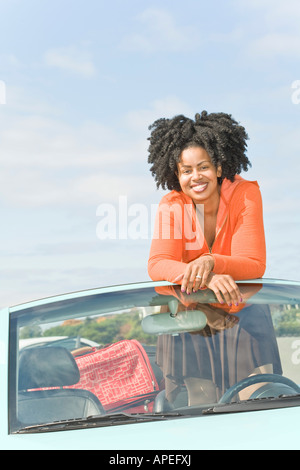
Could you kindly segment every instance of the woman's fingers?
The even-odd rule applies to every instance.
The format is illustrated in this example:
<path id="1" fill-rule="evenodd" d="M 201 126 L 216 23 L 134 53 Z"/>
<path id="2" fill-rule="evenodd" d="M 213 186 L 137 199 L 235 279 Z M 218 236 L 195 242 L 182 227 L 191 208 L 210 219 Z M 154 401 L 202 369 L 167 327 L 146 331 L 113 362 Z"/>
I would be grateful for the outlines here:
<path id="1" fill-rule="evenodd" d="M 207 282 L 214 265 L 214 260 L 212 256 L 208 255 L 204 255 L 192 262 L 187 265 L 186 270 L 183 277 L 181 287 L 183 292 L 190 294 L 191 292 L 195 292 L 200 288 L 206 287 Z"/>
<path id="2" fill-rule="evenodd" d="M 202 288 L 206 287 L 206 285 L 208 281 L 209 276 L 212 270 L 212 265 L 210 260 L 205 260 L 205 261 L 202 266 L 198 273 L 199 277 L 198 279 L 199 285 L 195 286 L 198 290 L 199 287 Z"/>
<path id="3" fill-rule="evenodd" d="M 190 280 L 190 275 L 191 275 L 189 266 L 188 266 L 185 271 L 182 281 L 181 286 L 181 291 L 184 292 L 189 293 L 188 291 L 188 287 Z"/>
<path id="4" fill-rule="evenodd" d="M 225 301 L 229 306 L 235 305 L 239 305 L 243 300 L 239 289 L 237 285 L 231 276 L 227 275 L 217 275 L 213 274 L 207 285 L 215 294 L 218 301 L 223 305 Z"/>
<path id="5" fill-rule="evenodd" d="M 189 295 L 192 291 L 193 293 L 193 288 L 195 281 L 199 283 L 199 281 L 198 277 L 196 280 L 197 273 L 198 271 L 195 265 L 188 265 L 183 278 L 181 286 L 181 290 Z"/>
<path id="6" fill-rule="evenodd" d="M 182 281 L 181 290 L 189 294 L 196 291 L 200 288 L 208 287 L 214 292 L 219 303 L 223 304 L 226 303 L 230 306 L 237 305 L 243 301 L 239 288 L 233 278 L 229 275 L 219 275 L 212 273 L 212 270 L 214 262 L 212 257 L 208 256 L 203 256 L 192 262 L 187 265 Z"/>

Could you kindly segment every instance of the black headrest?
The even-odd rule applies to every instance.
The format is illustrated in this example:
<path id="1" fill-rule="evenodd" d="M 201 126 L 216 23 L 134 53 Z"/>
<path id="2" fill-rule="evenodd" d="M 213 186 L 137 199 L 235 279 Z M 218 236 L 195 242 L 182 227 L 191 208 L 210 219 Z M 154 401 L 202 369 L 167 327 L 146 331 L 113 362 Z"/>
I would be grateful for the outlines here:
<path id="1" fill-rule="evenodd" d="M 66 349 L 62 347 L 37 347 L 35 348 L 24 349 L 20 354 L 19 361 L 19 390 L 23 390 L 48 387 L 61 387 L 75 384 L 79 381 L 80 375 L 78 367 L 71 353 Z"/>

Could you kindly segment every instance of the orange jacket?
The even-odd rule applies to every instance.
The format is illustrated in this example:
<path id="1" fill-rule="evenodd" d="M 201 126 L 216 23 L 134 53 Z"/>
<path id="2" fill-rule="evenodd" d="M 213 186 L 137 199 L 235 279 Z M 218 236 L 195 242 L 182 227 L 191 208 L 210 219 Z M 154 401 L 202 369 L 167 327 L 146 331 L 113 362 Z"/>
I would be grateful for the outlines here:
<path id="1" fill-rule="evenodd" d="M 237 175 L 233 183 L 225 178 L 221 187 L 219 209 L 218 209 L 215 240 L 210 251 L 203 234 L 204 232 L 191 199 L 182 192 L 172 191 L 162 198 L 156 216 L 154 231 L 148 264 L 148 272 L 152 280 L 165 280 L 180 284 L 186 267 L 186 264 L 204 254 L 211 253 L 215 262 L 213 272 L 217 274 L 230 274 L 235 280 L 260 278 L 264 275 L 266 264 L 266 254 L 261 193 L 257 181 L 248 181 Z"/>

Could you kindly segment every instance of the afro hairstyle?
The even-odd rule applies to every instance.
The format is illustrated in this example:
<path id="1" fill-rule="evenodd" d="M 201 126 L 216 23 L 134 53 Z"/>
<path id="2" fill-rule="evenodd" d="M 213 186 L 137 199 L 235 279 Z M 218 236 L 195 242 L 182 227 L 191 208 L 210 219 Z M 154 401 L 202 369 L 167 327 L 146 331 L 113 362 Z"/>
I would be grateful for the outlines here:
<path id="1" fill-rule="evenodd" d="M 200 114 L 195 114 L 195 121 L 180 114 L 171 119 L 161 118 L 148 127 L 151 132 L 149 139 L 150 143 L 149 148 L 148 162 L 151 166 L 150 170 L 155 179 L 157 188 L 181 191 L 177 175 L 177 165 L 180 160 L 182 151 L 190 147 L 201 147 L 205 149 L 215 167 L 221 166 L 222 174 L 219 183 L 225 178 L 233 181 L 235 175 L 247 170 L 251 164 L 246 155 L 247 146 L 246 141 L 248 137 L 244 128 L 235 121 L 229 114 L 221 113 L 208 114 L 205 110 Z"/>

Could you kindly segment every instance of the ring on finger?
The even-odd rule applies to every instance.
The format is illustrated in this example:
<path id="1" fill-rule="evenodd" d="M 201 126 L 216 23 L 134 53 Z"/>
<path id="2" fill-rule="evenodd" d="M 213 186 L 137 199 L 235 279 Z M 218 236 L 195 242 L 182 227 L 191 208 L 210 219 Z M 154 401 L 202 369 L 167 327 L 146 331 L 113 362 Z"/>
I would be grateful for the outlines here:
<path id="1" fill-rule="evenodd" d="M 195 278 L 198 279 L 202 279 L 202 276 L 198 275 L 196 275 Z"/>

